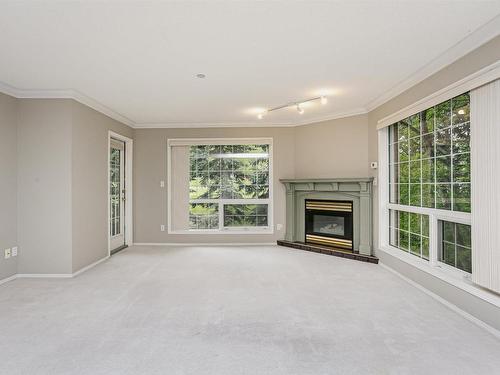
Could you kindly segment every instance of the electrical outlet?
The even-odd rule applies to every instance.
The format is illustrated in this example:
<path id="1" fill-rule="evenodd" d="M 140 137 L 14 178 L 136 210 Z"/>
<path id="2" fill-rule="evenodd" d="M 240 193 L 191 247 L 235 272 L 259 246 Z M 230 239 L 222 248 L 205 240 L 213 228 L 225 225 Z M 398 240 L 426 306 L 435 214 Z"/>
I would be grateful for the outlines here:
<path id="1" fill-rule="evenodd" d="M 161 225 L 160 228 L 160 229 L 162 232 L 165 231 L 165 225 Z"/>
<path id="2" fill-rule="evenodd" d="M 163 188 L 165 187 L 165 181 L 161 180 L 163 181 L 160 181 L 160 187 Z"/>
<path id="3" fill-rule="evenodd" d="M 5 249 L 4 254 L 5 259 L 9 259 L 11 256 L 11 249 L 9 248 L 10 249 Z"/>
<path id="4" fill-rule="evenodd" d="M 16 257 L 18 254 L 18 247 L 16 246 L 17 247 L 12 247 L 11 253 L 12 257 Z"/>
<path id="5" fill-rule="evenodd" d="M 283 226 L 282 224 L 277 224 L 276 227 L 277 231 L 278 231 L 282 230 Z"/>

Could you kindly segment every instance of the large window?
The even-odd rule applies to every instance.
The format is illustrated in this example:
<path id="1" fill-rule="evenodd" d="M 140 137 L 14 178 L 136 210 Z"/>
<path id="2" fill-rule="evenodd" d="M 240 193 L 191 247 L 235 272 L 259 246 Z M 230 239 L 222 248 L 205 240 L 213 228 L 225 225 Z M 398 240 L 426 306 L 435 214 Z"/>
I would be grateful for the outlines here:
<path id="1" fill-rule="evenodd" d="M 390 202 L 405 205 L 433 208 L 465 212 L 471 212 L 470 197 L 470 114 L 469 94 L 465 93 L 400 121 L 389 128 L 390 193 Z"/>
<path id="2" fill-rule="evenodd" d="M 441 263 L 469 273 L 471 272 L 471 255 L 472 247 L 470 237 L 471 188 L 470 135 L 470 106 L 469 93 L 464 93 L 399 121 L 388 128 L 389 178 L 389 245 L 427 261 L 437 264 Z"/>
<path id="3" fill-rule="evenodd" d="M 189 150 L 189 230 L 234 230 L 265 229 L 270 227 L 269 208 L 271 195 L 270 184 L 270 166 L 271 160 L 270 153 L 270 143 L 254 143 L 250 144 L 212 144 L 190 145 Z"/>

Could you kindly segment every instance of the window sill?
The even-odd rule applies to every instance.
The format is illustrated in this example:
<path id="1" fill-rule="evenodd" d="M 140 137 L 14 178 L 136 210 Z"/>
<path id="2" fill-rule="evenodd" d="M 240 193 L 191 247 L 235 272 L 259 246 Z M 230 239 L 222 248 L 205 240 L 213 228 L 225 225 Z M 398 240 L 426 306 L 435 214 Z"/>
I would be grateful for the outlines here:
<path id="1" fill-rule="evenodd" d="M 428 261 L 421 259 L 390 246 L 380 246 L 378 250 L 396 258 L 416 268 L 466 292 L 495 306 L 500 308 L 500 295 L 482 288 L 472 283 L 465 273 L 458 270 L 451 270 L 446 267 L 442 267 L 439 262 L 436 266 L 432 266 Z"/>
<path id="2" fill-rule="evenodd" d="M 236 230 L 237 229 L 217 230 L 219 229 L 213 230 L 208 229 L 206 230 L 168 230 L 168 234 L 179 234 L 202 235 L 241 235 L 245 234 L 258 235 L 260 234 L 265 235 L 269 235 L 274 234 L 274 230 L 271 228 L 267 229 L 258 230 L 252 229 L 248 229 L 244 230 L 240 229 Z"/>

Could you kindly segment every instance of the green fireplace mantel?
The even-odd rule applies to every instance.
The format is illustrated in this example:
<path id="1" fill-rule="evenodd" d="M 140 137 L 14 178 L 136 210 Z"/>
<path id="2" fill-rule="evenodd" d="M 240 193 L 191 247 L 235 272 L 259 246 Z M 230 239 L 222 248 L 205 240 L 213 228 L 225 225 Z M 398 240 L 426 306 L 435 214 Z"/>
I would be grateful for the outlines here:
<path id="1" fill-rule="evenodd" d="M 353 212 L 354 250 L 366 255 L 371 255 L 372 247 L 372 202 L 373 178 L 357 178 L 285 179 L 279 180 L 286 186 L 286 232 L 285 239 L 288 241 L 297 241 L 304 242 L 305 238 L 305 199 L 312 199 L 348 200 L 353 202 Z"/>

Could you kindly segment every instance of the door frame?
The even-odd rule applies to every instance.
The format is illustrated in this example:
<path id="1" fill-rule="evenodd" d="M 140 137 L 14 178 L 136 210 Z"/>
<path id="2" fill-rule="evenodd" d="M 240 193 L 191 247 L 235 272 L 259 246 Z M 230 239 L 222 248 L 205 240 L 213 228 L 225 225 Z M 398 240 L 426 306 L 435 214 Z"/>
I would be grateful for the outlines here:
<path id="1" fill-rule="evenodd" d="M 112 131 L 108 131 L 107 150 L 107 179 L 106 183 L 107 193 L 107 226 L 106 224 L 108 243 L 108 256 L 111 256 L 111 237 L 109 227 L 111 207 L 110 206 L 110 190 L 109 186 L 110 174 L 110 157 L 111 139 L 115 139 L 125 143 L 125 208 L 125 220 L 124 224 L 125 232 L 125 245 L 131 246 L 133 243 L 133 203 L 132 199 L 133 195 L 133 139 L 127 137 Z"/>

